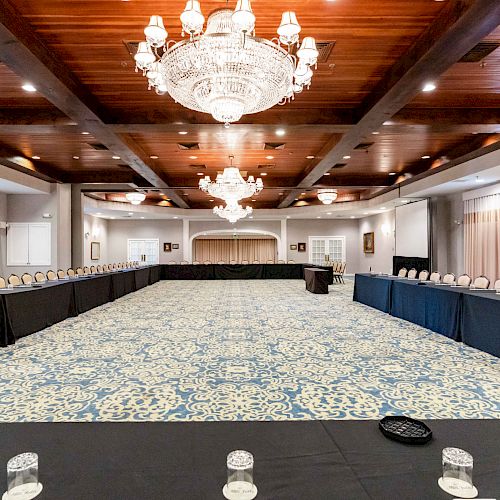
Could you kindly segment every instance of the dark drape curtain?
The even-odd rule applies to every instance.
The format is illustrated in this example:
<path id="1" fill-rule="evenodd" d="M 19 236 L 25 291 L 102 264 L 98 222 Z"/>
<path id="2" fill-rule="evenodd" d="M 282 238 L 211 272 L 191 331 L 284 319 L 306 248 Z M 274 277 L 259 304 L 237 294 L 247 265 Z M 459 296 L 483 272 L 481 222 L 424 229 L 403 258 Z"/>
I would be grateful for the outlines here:
<path id="1" fill-rule="evenodd" d="M 209 261 L 216 264 L 220 261 L 226 263 L 233 261 L 240 263 L 246 260 L 250 263 L 257 261 L 260 263 L 265 263 L 269 261 L 277 262 L 277 241 L 274 239 L 196 239 L 194 242 L 194 256 L 193 260 L 201 262 Z"/>

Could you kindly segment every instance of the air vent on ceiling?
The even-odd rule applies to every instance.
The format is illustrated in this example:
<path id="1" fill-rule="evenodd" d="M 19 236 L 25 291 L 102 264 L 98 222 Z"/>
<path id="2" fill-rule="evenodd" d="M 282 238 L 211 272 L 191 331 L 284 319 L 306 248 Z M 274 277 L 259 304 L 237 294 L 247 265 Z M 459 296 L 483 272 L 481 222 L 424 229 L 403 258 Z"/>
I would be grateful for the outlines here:
<path id="1" fill-rule="evenodd" d="M 206 170 L 207 168 L 208 167 L 204 164 L 190 164 L 189 167 L 194 170 Z"/>
<path id="2" fill-rule="evenodd" d="M 346 167 L 348 165 L 345 163 L 338 163 L 334 165 L 330 168 L 334 169 L 338 169 Z"/>
<path id="3" fill-rule="evenodd" d="M 93 149 L 99 151 L 103 151 L 108 150 L 110 149 L 103 144 L 101 143 L 88 143 L 89 146 Z"/>
<path id="4" fill-rule="evenodd" d="M 285 147 L 286 143 L 268 143 L 266 142 L 264 146 L 264 150 L 281 150 L 285 149 Z"/>
<path id="5" fill-rule="evenodd" d="M 500 43 L 495 41 L 484 41 L 479 43 L 466 54 L 461 58 L 459 62 L 471 63 L 475 63 L 479 62 L 499 47 Z"/>
<path id="6" fill-rule="evenodd" d="M 316 41 L 316 47 L 319 53 L 317 63 L 327 63 L 331 53 L 336 43 L 335 41 Z M 297 49 L 296 45 L 292 46 L 291 54 L 296 56 Z M 136 47 L 135 51 L 138 49 Z"/>
<path id="7" fill-rule="evenodd" d="M 274 164 L 260 164 L 262 165 L 258 165 L 258 169 L 273 169 L 277 166 Z"/>
<path id="8" fill-rule="evenodd" d="M 367 150 L 375 143 L 371 142 L 369 143 L 367 142 L 365 143 L 361 143 L 357 145 L 354 149 L 357 150 Z"/>
<path id="9" fill-rule="evenodd" d="M 199 144 L 200 143 L 178 143 L 178 148 L 181 150 L 198 150 L 200 149 Z"/>

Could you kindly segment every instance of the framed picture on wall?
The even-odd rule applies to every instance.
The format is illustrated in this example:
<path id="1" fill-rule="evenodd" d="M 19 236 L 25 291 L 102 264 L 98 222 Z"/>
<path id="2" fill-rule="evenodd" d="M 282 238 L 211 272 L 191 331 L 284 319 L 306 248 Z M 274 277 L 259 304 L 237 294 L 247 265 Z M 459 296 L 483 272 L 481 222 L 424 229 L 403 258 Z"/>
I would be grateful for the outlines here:
<path id="1" fill-rule="evenodd" d="M 291 244 L 290 246 L 290 250 L 295 251 L 297 250 L 297 245 Z"/>
<path id="2" fill-rule="evenodd" d="M 172 249 L 176 250 L 179 249 L 179 244 L 172 244 Z"/>
<path id="3" fill-rule="evenodd" d="M 370 232 L 368 233 L 364 233 L 363 236 L 363 249 L 364 253 L 369 253 L 373 254 L 374 252 L 374 232 Z"/>
<path id="4" fill-rule="evenodd" d="M 163 246 L 163 251 L 166 252 L 171 252 L 172 250 L 172 245 L 169 241 L 169 243 L 164 243 Z"/>
<path id="5" fill-rule="evenodd" d="M 298 252 L 306 252 L 306 243 L 298 243 Z"/>
<path id="6" fill-rule="evenodd" d="M 91 242 L 91 260 L 99 260 L 100 258 L 100 242 Z"/>

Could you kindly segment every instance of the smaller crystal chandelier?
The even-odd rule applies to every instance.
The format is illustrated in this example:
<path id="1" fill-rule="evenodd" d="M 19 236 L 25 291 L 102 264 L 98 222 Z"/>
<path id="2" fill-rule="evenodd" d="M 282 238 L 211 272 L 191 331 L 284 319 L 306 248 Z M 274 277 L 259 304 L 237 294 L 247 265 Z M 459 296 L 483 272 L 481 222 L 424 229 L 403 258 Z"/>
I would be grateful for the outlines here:
<path id="1" fill-rule="evenodd" d="M 338 197 L 338 193 L 336 189 L 319 189 L 317 195 L 318 198 L 323 204 L 328 205 L 332 204 L 337 198 Z"/>
<path id="2" fill-rule="evenodd" d="M 263 183 L 261 177 L 256 180 L 250 175 L 246 181 L 242 177 L 238 168 L 231 165 L 234 157 L 231 154 L 230 158 L 231 166 L 225 168 L 222 174 L 218 174 L 215 181 L 211 180 L 210 176 L 206 176 L 199 181 L 199 188 L 212 196 L 218 198 L 225 200 L 228 204 L 232 202 L 237 202 L 242 199 L 247 198 L 259 193 L 263 188 Z"/>
<path id="3" fill-rule="evenodd" d="M 130 203 L 134 205 L 138 205 L 145 200 L 146 197 L 145 194 L 137 192 L 129 192 L 131 193 L 126 193 L 125 197 Z"/>
<path id="4" fill-rule="evenodd" d="M 253 211 L 252 207 L 248 206 L 244 208 L 239 204 L 235 200 L 227 203 L 225 207 L 221 205 L 213 208 L 213 213 L 219 217 L 227 219 L 229 222 L 234 223 L 238 220 L 250 215 Z"/>

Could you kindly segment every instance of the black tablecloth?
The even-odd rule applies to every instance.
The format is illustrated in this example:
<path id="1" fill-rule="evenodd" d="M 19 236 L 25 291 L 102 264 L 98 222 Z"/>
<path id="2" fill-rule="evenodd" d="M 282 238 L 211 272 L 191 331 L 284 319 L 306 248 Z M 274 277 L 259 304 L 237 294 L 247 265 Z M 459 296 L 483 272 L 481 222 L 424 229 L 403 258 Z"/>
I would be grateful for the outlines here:
<path id="1" fill-rule="evenodd" d="M 328 273 L 326 270 L 314 268 L 304 268 L 304 277 L 306 285 L 306 290 L 312 293 L 317 294 L 328 294 Z"/>
<path id="2" fill-rule="evenodd" d="M 441 474 L 441 452 L 444 447 L 454 446 L 469 450 L 474 458 L 474 482 L 482 498 L 495 497 L 500 490 L 500 421 L 441 420 L 425 422 L 433 429 L 434 439 L 427 445 L 412 447 L 388 440 L 379 432 L 376 421 L 247 422 L 153 423 L 28 423 L 0 425 L 0 464 L 20 452 L 33 451 L 39 454 L 40 481 L 45 485 L 39 500 L 85 499 L 128 500 L 144 499 L 207 500 L 222 499 L 222 487 L 226 480 L 226 455 L 234 449 L 245 449 L 253 453 L 255 459 L 254 478 L 259 491 L 258 500 L 360 500 L 369 499 L 392 500 L 447 500 L 452 498 L 438 487 L 437 480 Z M 6 489 L 6 473 L 0 476 L 1 488 Z"/>
<path id="3" fill-rule="evenodd" d="M 127 270 L 104 274 L 66 280 L 53 281 L 27 288 L 18 288 L 0 290 L 0 347 L 6 347 L 17 339 L 44 329 L 58 322 L 114 300 L 158 280 L 161 270 L 160 266 L 149 266 L 144 268 Z"/>
<path id="4" fill-rule="evenodd" d="M 391 309 L 391 301 L 392 281 L 390 277 L 383 278 L 376 275 L 356 274 L 355 276 L 354 291 L 353 299 L 356 301 L 372 307 L 387 313 L 390 313 Z"/>

